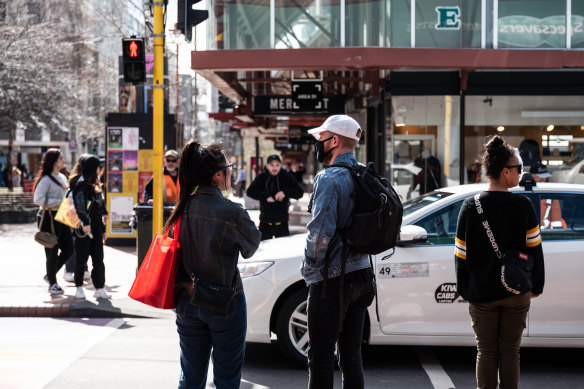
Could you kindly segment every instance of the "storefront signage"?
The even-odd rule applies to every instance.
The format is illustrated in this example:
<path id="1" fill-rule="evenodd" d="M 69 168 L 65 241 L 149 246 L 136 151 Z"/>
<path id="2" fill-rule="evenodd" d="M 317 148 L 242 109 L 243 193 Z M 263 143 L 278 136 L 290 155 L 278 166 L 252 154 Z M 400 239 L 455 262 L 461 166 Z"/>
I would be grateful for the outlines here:
<path id="1" fill-rule="evenodd" d="M 565 15 L 560 15 L 552 16 L 541 19 L 529 16 L 516 15 L 499 18 L 499 26 L 498 30 L 499 44 L 504 44 L 511 47 L 537 47 L 548 46 L 560 48 L 566 47 L 565 39 L 566 35 Z M 584 41 L 584 17 L 577 15 L 572 15 L 572 46 L 576 45 Z"/>
<path id="2" fill-rule="evenodd" d="M 345 100 L 344 96 L 323 97 L 314 99 L 310 98 L 300 99 L 295 99 L 291 96 L 258 96 L 253 99 L 254 105 L 254 115 L 270 115 L 293 114 L 317 114 L 321 115 L 336 114 L 343 114 L 345 111 Z"/>
<path id="3" fill-rule="evenodd" d="M 436 30 L 459 30 L 461 26 L 460 15 L 460 7 L 456 6 L 448 7 L 443 6 L 439 6 L 435 8 L 437 15 L 437 22 L 435 26 Z"/>

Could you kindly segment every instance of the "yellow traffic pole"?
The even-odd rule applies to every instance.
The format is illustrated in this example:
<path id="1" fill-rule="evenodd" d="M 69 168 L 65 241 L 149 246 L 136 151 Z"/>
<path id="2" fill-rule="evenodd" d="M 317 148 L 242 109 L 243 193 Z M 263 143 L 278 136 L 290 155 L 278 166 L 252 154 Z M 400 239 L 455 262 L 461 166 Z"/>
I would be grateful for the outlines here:
<path id="1" fill-rule="evenodd" d="M 163 7 L 164 3 L 161 1 L 154 1 L 153 6 L 154 27 L 153 25 L 154 48 L 153 111 L 153 155 L 154 159 L 153 164 L 153 209 L 152 230 L 153 236 L 162 231 L 163 223 L 163 146 L 164 142 L 163 138 L 164 130 L 164 82 L 163 78 L 164 72 L 164 38 Z"/>

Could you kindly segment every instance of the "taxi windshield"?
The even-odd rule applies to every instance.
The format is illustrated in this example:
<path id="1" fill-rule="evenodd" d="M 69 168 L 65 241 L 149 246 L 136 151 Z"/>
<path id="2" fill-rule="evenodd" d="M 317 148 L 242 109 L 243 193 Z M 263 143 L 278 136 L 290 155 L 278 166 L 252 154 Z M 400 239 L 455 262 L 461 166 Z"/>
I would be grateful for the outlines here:
<path id="1" fill-rule="evenodd" d="M 452 195 L 452 193 L 446 192 L 437 191 L 433 191 L 418 197 L 414 198 L 403 203 L 403 218 L 414 212 L 422 208 L 448 196 Z"/>

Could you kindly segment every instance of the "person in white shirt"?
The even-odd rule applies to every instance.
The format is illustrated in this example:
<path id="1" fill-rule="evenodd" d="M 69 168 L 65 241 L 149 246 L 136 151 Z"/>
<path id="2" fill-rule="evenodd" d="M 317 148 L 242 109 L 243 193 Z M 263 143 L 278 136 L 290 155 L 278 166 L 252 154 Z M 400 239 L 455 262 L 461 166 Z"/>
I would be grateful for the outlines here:
<path id="1" fill-rule="evenodd" d="M 39 205 L 40 209 L 37 218 L 39 224 L 42 218 L 42 225 L 39 225 L 39 230 L 50 232 L 52 231 L 51 224 L 53 225 L 54 232 L 58 239 L 58 244 L 52 248 L 45 248 L 46 260 L 46 274 L 43 279 L 49 284 L 49 293 L 52 295 L 59 295 L 64 293 L 63 289 L 58 285 L 56 278 L 56 274 L 67 261 L 73 253 L 73 242 L 71 232 L 69 227 L 53 219 L 56 214 L 60 204 L 68 188 L 67 178 L 59 172 L 65 164 L 63 156 L 60 150 L 56 148 L 50 148 L 45 154 L 42 160 L 41 167 L 34 185 L 34 203 Z M 44 218 L 41 217 L 44 211 Z"/>

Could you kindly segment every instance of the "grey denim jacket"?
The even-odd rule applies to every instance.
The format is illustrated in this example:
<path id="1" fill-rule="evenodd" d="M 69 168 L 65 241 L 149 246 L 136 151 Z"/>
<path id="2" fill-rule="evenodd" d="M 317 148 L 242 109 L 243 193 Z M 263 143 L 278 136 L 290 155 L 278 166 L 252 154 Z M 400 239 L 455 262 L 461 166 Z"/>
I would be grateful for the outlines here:
<path id="1" fill-rule="evenodd" d="M 237 265 L 239 253 L 245 258 L 251 257 L 259 246 L 261 234 L 243 207 L 223 197 L 220 190 L 214 186 L 199 187 L 195 194 L 188 199 L 188 204 L 182 216 L 179 235 L 181 257 L 184 269 L 179 270 L 178 281 L 189 282 L 192 274 L 205 283 L 230 287 L 234 279 L 237 292 L 242 291 L 242 284 Z M 182 274 L 181 270 L 185 270 L 186 274 Z"/>

